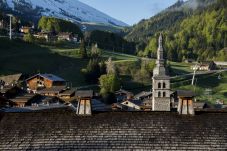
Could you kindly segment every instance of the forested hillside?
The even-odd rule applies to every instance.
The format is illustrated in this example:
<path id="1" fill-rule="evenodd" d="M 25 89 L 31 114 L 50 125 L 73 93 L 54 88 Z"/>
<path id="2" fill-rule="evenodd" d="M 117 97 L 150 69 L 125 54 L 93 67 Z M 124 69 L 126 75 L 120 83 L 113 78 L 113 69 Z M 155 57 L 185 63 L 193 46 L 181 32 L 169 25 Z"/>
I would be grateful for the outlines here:
<path id="1" fill-rule="evenodd" d="M 137 25 L 129 29 L 129 33 L 126 37 L 126 39 L 137 42 L 138 55 L 143 56 L 154 56 L 157 46 L 157 37 L 160 32 L 164 33 L 165 39 L 165 46 L 167 52 L 168 50 L 167 56 L 169 60 L 176 61 L 181 61 L 185 59 L 189 59 L 207 60 L 212 59 L 223 60 L 224 49 L 227 43 L 227 39 L 226 35 L 227 29 L 226 17 L 227 11 L 227 1 L 223 0 L 200 0 L 196 8 L 188 5 L 199 0 L 190 0 L 184 3 L 185 2 L 179 1 L 173 6 L 167 9 L 167 10 L 148 20 L 144 20 Z"/>

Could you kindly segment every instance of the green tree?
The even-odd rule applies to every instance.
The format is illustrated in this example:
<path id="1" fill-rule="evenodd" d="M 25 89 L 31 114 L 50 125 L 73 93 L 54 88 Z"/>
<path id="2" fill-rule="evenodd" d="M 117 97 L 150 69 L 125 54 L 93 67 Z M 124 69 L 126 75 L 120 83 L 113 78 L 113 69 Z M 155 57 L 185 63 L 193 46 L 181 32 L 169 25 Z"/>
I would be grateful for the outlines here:
<path id="1" fill-rule="evenodd" d="M 83 39 L 80 44 L 80 54 L 82 58 L 87 58 L 87 52 L 85 44 L 85 42 Z"/>
<path id="2" fill-rule="evenodd" d="M 29 32 L 29 33 L 24 35 L 23 40 L 27 42 L 33 43 L 35 41 L 35 37 Z"/>
<path id="3" fill-rule="evenodd" d="M 109 93 L 113 93 L 117 90 L 119 90 L 120 86 L 120 82 L 118 78 L 115 74 L 105 74 L 107 75 L 102 75 L 99 79 L 100 86 L 101 90 L 100 89 L 100 94 L 104 95 Z"/>

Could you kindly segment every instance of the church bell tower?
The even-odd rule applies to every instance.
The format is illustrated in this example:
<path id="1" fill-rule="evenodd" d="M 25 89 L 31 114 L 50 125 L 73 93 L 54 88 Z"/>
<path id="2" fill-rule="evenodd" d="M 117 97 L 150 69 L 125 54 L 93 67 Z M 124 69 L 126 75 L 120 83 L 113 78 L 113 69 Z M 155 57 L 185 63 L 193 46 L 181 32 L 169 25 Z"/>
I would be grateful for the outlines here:
<path id="1" fill-rule="evenodd" d="M 152 85 L 153 87 L 152 92 L 152 110 L 155 111 L 170 111 L 170 78 L 166 73 L 164 56 L 164 52 L 162 42 L 163 42 L 162 38 L 162 34 L 160 34 L 159 39 L 159 44 L 157 52 L 157 55 L 156 66 L 153 71 Z"/>

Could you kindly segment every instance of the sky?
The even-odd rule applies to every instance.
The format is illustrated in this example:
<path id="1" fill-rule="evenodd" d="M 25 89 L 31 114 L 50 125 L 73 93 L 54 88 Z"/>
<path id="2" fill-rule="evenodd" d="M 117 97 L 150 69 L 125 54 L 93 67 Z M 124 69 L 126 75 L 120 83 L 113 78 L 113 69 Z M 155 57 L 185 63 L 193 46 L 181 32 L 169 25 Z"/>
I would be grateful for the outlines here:
<path id="1" fill-rule="evenodd" d="M 136 24 L 137 23 L 141 20 L 143 19 L 147 19 L 153 16 L 159 12 L 175 3 L 178 0 L 79 0 L 82 2 L 89 5 L 102 12 L 114 18 L 122 21 L 130 25 Z"/>

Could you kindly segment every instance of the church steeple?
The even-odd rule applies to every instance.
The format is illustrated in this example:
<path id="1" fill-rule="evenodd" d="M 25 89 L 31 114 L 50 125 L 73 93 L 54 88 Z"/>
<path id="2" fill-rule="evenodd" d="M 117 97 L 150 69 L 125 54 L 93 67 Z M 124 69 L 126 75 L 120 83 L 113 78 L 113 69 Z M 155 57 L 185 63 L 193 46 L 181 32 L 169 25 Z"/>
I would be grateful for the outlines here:
<path id="1" fill-rule="evenodd" d="M 159 43 L 157 55 L 158 60 L 163 60 L 163 51 L 162 38 L 162 34 L 160 33 L 159 39 Z"/>
<path id="2" fill-rule="evenodd" d="M 170 111 L 170 78 L 167 74 L 166 76 L 166 71 L 164 62 L 165 62 L 164 58 L 163 41 L 162 35 L 161 33 L 158 40 L 159 42 L 157 53 L 157 55 L 156 66 L 153 71 L 152 86 L 153 86 L 152 91 L 152 110 L 155 111 Z"/>
<path id="3" fill-rule="evenodd" d="M 156 68 L 154 70 L 153 74 L 156 75 L 165 75 L 166 73 L 165 74 L 166 70 L 165 72 L 164 61 L 165 63 L 164 57 L 163 42 L 162 34 L 160 33 L 159 39 L 158 42 L 159 43 L 157 53 Z"/>

